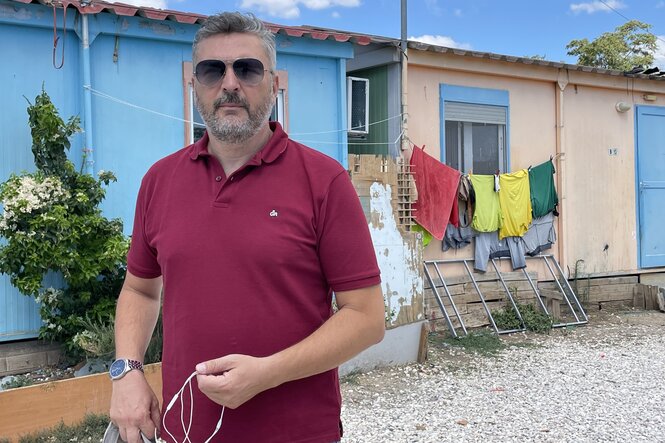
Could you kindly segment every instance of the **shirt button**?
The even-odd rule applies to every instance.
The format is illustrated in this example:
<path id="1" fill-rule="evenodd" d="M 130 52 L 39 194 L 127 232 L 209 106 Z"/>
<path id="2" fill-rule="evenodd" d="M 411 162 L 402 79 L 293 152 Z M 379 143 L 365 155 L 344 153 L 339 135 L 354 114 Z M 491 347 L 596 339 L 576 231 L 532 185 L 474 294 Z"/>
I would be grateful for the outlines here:
<path id="1" fill-rule="evenodd" d="M 220 182 L 222 179 L 222 177 L 220 176 L 216 176 L 215 179 L 215 181 Z"/>
<path id="2" fill-rule="evenodd" d="M 233 175 L 230 179 L 230 181 L 234 181 L 234 177 Z"/>

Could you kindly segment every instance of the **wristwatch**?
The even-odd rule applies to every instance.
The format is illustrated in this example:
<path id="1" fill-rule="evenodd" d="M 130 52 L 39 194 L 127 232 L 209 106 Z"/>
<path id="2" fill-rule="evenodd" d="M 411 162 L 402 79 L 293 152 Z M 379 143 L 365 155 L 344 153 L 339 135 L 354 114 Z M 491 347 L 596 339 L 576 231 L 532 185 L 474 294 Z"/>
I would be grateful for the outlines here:
<path id="1" fill-rule="evenodd" d="M 143 372 L 143 365 L 140 361 L 128 359 L 117 359 L 110 365 L 109 375 L 112 380 L 117 380 L 121 378 L 130 371 L 135 369 Z"/>

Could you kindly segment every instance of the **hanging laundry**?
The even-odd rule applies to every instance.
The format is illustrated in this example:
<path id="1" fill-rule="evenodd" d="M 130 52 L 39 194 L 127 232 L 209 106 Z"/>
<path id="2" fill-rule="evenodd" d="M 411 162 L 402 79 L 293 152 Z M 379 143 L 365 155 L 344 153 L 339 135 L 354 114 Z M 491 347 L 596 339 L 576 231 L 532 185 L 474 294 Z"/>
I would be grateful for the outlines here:
<path id="1" fill-rule="evenodd" d="M 410 230 L 413 232 L 417 232 L 421 233 L 423 246 L 425 247 L 431 242 L 432 238 L 433 238 L 431 234 L 421 226 L 417 223 L 412 226 L 411 226 Z"/>
<path id="2" fill-rule="evenodd" d="M 473 218 L 473 209 L 475 205 L 475 192 L 473 186 L 469 177 L 467 174 L 463 174 L 460 179 L 458 190 L 458 204 L 462 202 L 462 207 L 466 214 L 466 217 L 469 223 L 462 226 L 464 227 L 469 226 Z M 461 219 L 459 224 L 462 225 Z M 460 215 L 461 217 L 461 210 Z"/>
<path id="3" fill-rule="evenodd" d="M 460 249 L 471 243 L 472 238 L 476 235 L 475 231 L 469 226 L 462 226 L 462 219 L 460 219 L 460 226 L 456 228 L 453 224 L 448 224 L 442 244 L 442 250 L 446 251 L 450 249 Z"/>
<path id="4" fill-rule="evenodd" d="M 531 256 L 537 255 L 541 252 L 550 248 L 556 242 L 556 235 L 554 225 L 555 218 L 553 212 L 550 212 L 542 217 L 534 218 L 531 225 L 522 238 L 524 242 L 526 253 Z"/>
<path id="5" fill-rule="evenodd" d="M 526 267 L 526 262 L 524 244 L 522 237 L 507 237 L 503 239 L 499 239 L 498 231 L 488 232 L 478 233 L 475 238 L 475 245 L 474 268 L 481 272 L 486 272 L 489 258 L 510 257 L 513 270 L 521 269 Z"/>
<path id="6" fill-rule="evenodd" d="M 479 232 L 491 232 L 496 231 L 502 226 L 502 216 L 499 201 L 499 193 L 495 192 L 494 175 L 480 175 L 472 174 L 470 177 L 475 194 L 475 206 L 472 221 L 472 228 Z"/>
<path id="7" fill-rule="evenodd" d="M 418 200 L 414 205 L 416 221 L 436 238 L 442 240 L 445 233 L 446 227 L 449 222 L 455 225 L 459 225 L 457 202 L 458 185 L 461 173 L 457 170 L 445 165 L 436 159 L 430 156 L 418 147 L 414 146 L 410 162 L 414 176 L 418 193 Z"/>
<path id="8" fill-rule="evenodd" d="M 499 179 L 501 189 L 499 193 L 499 199 L 503 222 L 499 232 L 499 238 L 502 239 L 506 237 L 516 236 L 520 237 L 527 231 L 532 219 L 532 212 L 529 183 L 529 175 L 528 170 L 524 169 L 519 171 L 511 173 L 501 174 Z"/>
<path id="9" fill-rule="evenodd" d="M 442 250 L 446 251 L 450 249 L 459 249 L 469 244 L 476 233 L 471 227 L 473 212 L 473 207 L 475 203 L 475 193 L 471 182 L 467 174 L 463 174 L 460 179 L 458 190 L 458 205 L 459 225 L 457 227 L 450 223 L 448 224 L 442 244 Z"/>
<path id="10" fill-rule="evenodd" d="M 551 160 L 550 160 L 529 169 L 529 178 L 533 216 L 535 218 L 541 217 L 556 209 L 558 203 L 558 199 L 553 176 L 556 171 Z"/>

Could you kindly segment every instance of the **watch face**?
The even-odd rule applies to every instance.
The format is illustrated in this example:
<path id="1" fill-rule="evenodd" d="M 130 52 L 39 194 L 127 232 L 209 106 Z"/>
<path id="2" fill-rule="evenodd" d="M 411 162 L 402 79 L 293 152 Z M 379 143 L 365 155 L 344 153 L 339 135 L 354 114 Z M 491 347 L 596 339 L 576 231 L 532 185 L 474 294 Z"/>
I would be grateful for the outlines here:
<path id="1" fill-rule="evenodd" d="M 111 378 L 116 378 L 121 376 L 125 372 L 125 368 L 126 364 L 125 360 L 117 360 L 112 363 L 112 364 L 109 371 Z"/>

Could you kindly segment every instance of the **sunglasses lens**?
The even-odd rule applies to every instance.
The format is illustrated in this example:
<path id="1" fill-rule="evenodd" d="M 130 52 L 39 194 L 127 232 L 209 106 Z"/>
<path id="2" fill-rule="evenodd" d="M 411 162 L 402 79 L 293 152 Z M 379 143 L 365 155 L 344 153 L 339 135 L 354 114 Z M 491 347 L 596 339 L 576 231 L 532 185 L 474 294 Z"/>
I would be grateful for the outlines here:
<path id="1" fill-rule="evenodd" d="M 264 74 L 264 66 L 260 60 L 251 58 L 245 58 L 234 61 L 233 66 L 233 70 L 236 77 L 243 82 L 250 85 L 256 85 L 262 81 Z"/>
<path id="2" fill-rule="evenodd" d="M 223 61 L 215 60 L 205 60 L 197 63 L 195 70 L 195 74 L 198 81 L 202 84 L 208 86 L 212 86 L 216 84 L 221 80 L 225 73 L 226 67 L 225 63 Z"/>

